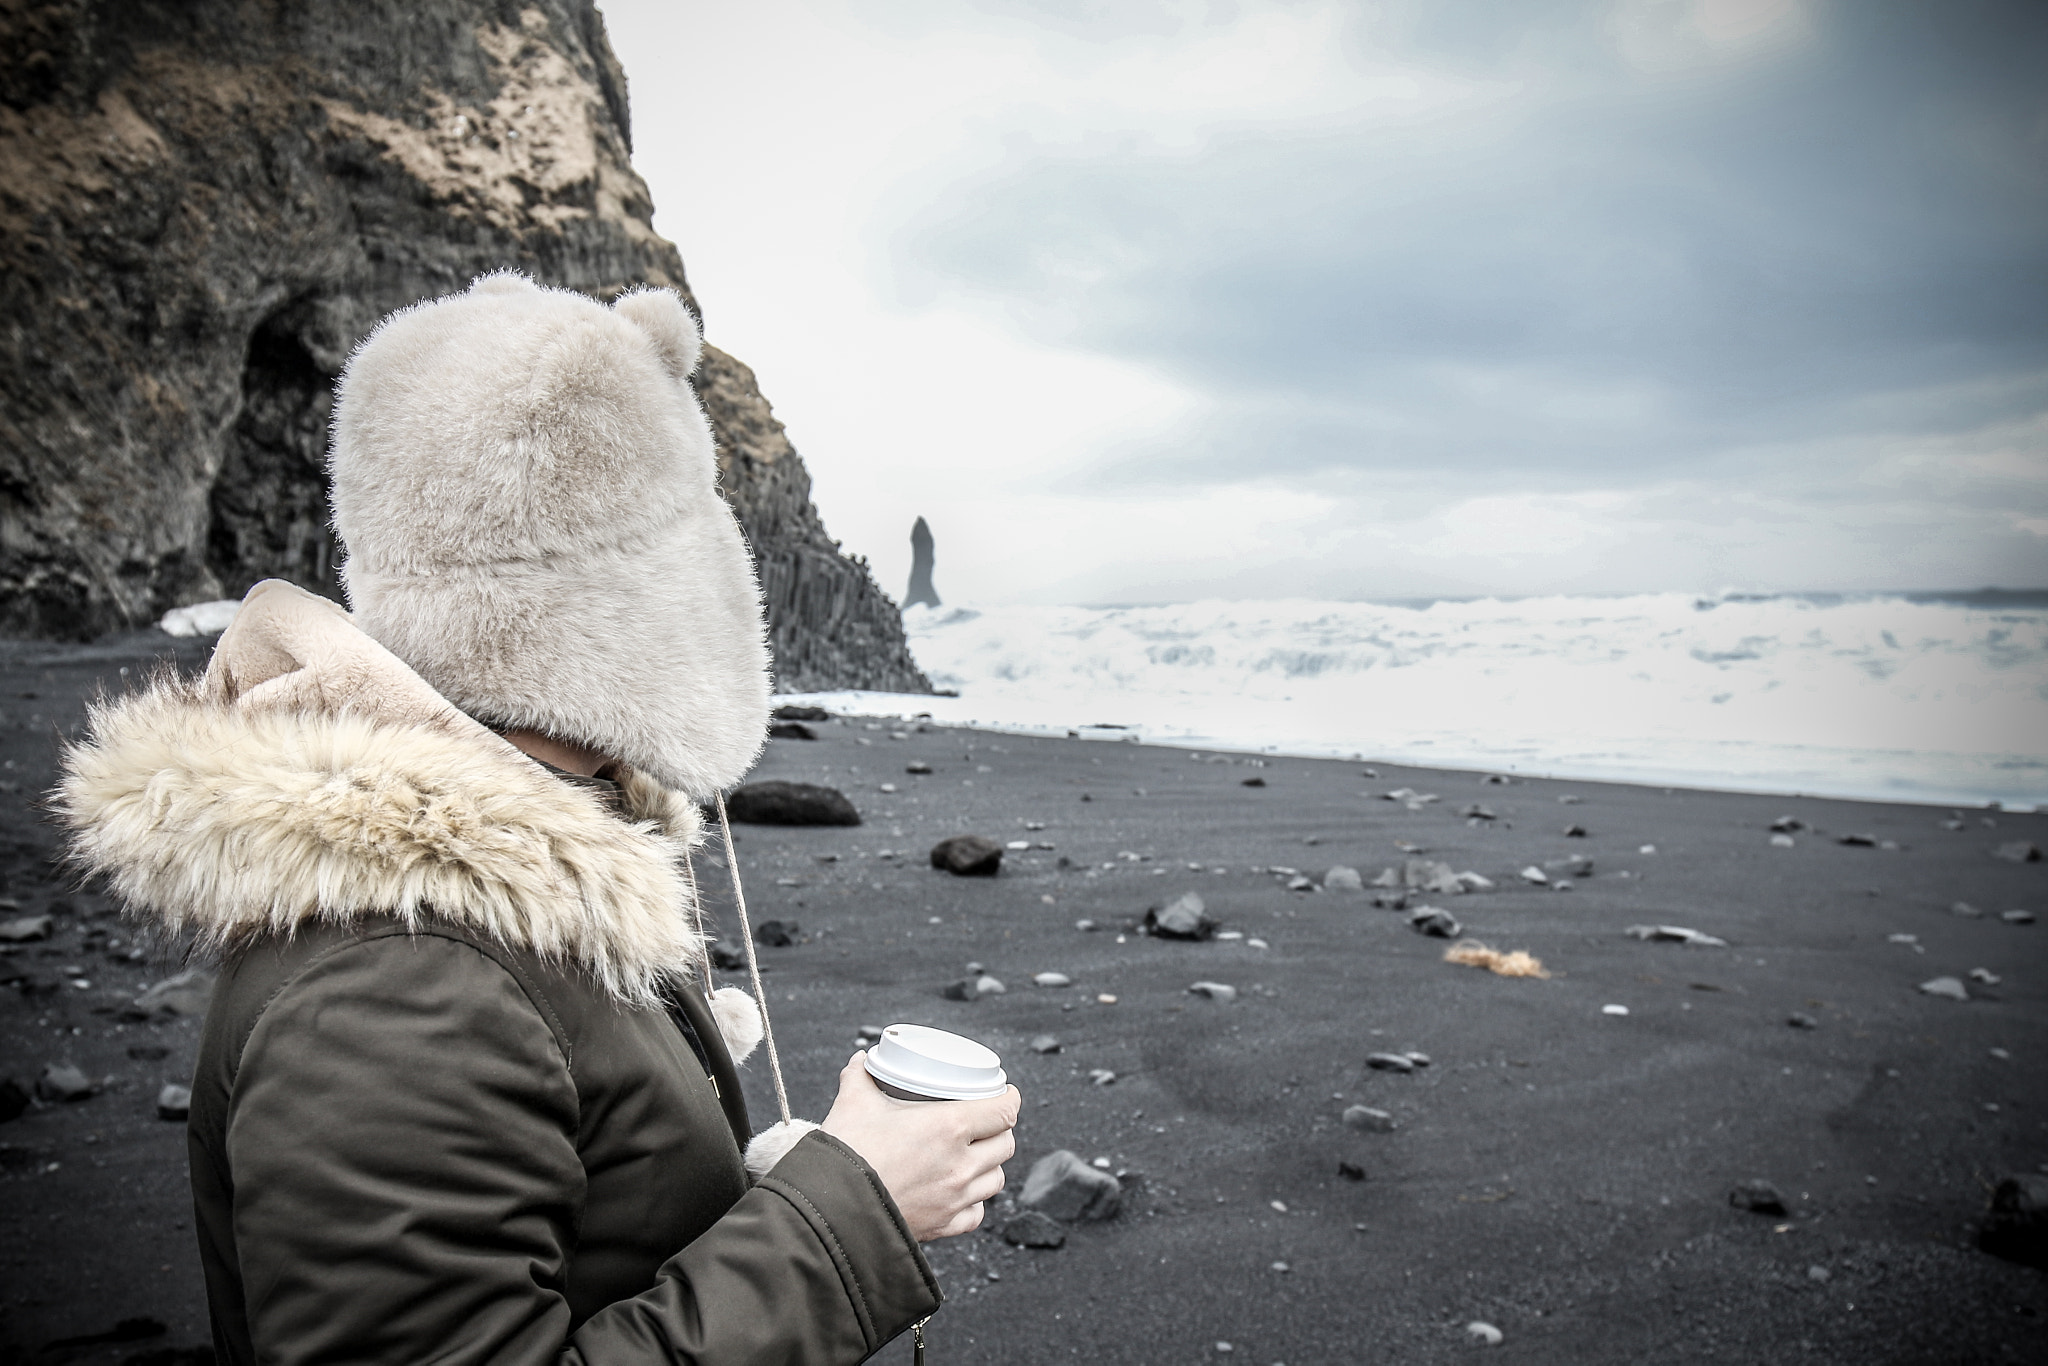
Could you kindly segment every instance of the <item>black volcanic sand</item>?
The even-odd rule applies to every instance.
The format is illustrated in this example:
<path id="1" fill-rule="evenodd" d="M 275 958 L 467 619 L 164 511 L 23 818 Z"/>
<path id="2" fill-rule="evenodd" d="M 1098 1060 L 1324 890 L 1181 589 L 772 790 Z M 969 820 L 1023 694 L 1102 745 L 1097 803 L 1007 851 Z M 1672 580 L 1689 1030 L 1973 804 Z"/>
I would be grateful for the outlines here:
<path id="1" fill-rule="evenodd" d="M 2048 913 L 2048 865 L 1995 859 L 1999 843 L 2048 840 L 2048 817 L 1949 810 L 1540 780 L 1490 784 L 1478 773 L 1240 756 L 849 720 L 771 746 L 758 775 L 840 786 L 867 817 L 862 828 L 735 830 L 753 918 L 798 922 L 799 943 L 761 952 L 795 1109 L 819 1119 L 860 1026 L 912 1020 L 961 1031 L 995 1046 L 1026 1099 L 1012 1190 L 1040 1155 L 1064 1147 L 1128 1173 L 1126 1211 L 1114 1222 L 1074 1227 L 1060 1251 L 1019 1251 L 986 1230 L 929 1249 L 950 1301 L 928 1328 L 932 1362 L 1429 1362 L 1489 1353 L 1503 1361 L 1930 1362 L 2039 1360 L 2048 1334 L 2048 1276 L 1977 1251 L 1973 1235 L 1996 1177 L 2048 1162 L 2048 926 L 2001 923 L 2011 907 Z M 157 1086 L 189 1070 L 197 1024 L 120 1025 L 112 1010 L 170 968 L 83 954 L 85 929 L 128 935 L 96 897 L 53 884 L 31 799 L 49 781 L 53 727 L 75 724 L 87 689 L 174 647 L 159 635 L 85 648 L 0 646 L 6 890 L 29 914 L 64 899 L 57 937 L 5 960 L 40 986 L 83 963 L 93 987 L 0 996 L 6 1070 L 25 1083 L 50 1059 L 114 1078 L 105 1094 L 0 1125 L 0 1239 L 9 1262 L 0 1340 L 20 1352 L 150 1315 L 168 1330 L 142 1344 L 62 1349 L 36 1359 L 110 1361 L 204 1340 L 204 1309 L 189 1225 L 181 1127 L 152 1117 Z M 1443 948 L 1361 894 L 1287 891 L 1284 867 L 1316 876 L 1341 863 L 1372 877 L 1405 857 L 1398 840 L 1495 880 L 1498 891 L 1425 899 L 1451 910 L 1471 937 L 1540 956 L 1552 979 L 1512 980 L 1442 961 Z M 1245 942 L 1176 943 L 1127 933 L 1148 907 L 1192 890 Z M 1009 853 L 997 879 L 958 879 L 928 868 L 929 846 L 962 831 L 1054 846 Z M 1566 893 L 1523 884 L 1522 866 L 1584 853 L 1596 868 Z M 1776 1182 L 1792 1209 L 1783 1219 L 1732 1209 L 1729 1188 L 1753 1176 Z M 1638 922 L 1683 925 L 1730 941 L 1725 949 L 1638 942 L 1622 932 Z M 1919 994 L 1917 983 L 1982 967 L 2001 978 L 1960 1003 Z M 1007 993 L 961 1004 L 938 995 L 974 960 L 1008 984 Z M 1434 1064 L 1405 1077 L 1366 1069 L 1368 1052 L 1414 1049 Z M 1357 1133 L 1338 1118 L 1357 1102 L 1391 1112 L 1396 1132 Z M 756 1123 L 775 1117 L 764 1055 L 746 1067 Z M 1772 848 L 1768 824 L 1788 813 L 1816 828 Z M 1405 785 L 1441 798 L 1415 811 L 1377 795 Z M 1187 994 L 1197 979 L 1237 986 L 1228 1005 Z M 1506 1340 L 1488 1349 L 1466 1335 L 1471 1320 L 1496 1324 Z M 1897 843 L 1896 850 L 1836 843 L 1852 831 Z M 1031 985 L 1047 969 L 1073 977 L 1067 989 Z M 1026 1048 L 1042 1032 L 1064 1043 L 1050 1056 Z M 1500 818 L 1475 824 L 1459 813 L 1475 802 Z M 908 1362 L 905 1339 L 877 1359 Z M 175 646 L 189 666 L 206 643 Z"/>

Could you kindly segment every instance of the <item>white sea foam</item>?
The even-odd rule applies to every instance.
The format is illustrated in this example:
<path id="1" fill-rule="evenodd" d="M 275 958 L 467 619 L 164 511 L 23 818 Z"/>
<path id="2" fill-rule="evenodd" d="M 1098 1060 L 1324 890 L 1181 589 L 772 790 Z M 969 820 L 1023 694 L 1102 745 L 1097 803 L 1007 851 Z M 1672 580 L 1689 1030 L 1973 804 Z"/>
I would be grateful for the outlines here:
<path id="1" fill-rule="evenodd" d="M 1189 747 L 1368 759 L 1546 775 L 1909 801 L 2029 805 L 2048 800 L 2048 607 L 1876 599 L 1708 599 L 1662 594 L 1448 602 L 1409 606 L 1312 601 L 1210 602 L 1131 608 L 1030 607 L 910 609 L 904 620 L 916 657 L 938 687 L 958 690 L 957 699 L 842 693 L 807 697 L 839 711 L 880 716 L 930 712 L 936 720 L 1006 729 L 1114 735 Z"/>

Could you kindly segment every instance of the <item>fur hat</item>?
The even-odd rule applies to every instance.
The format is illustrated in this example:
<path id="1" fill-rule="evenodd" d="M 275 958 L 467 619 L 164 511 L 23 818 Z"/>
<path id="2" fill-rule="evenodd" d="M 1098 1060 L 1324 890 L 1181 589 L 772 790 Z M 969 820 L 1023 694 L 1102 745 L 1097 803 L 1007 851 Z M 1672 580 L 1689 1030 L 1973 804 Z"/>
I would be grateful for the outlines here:
<path id="1" fill-rule="evenodd" d="M 687 382 L 702 349 L 697 323 L 671 290 L 635 290 L 607 306 L 502 272 L 480 278 L 467 291 L 392 314 L 355 352 L 339 385 L 330 458 L 335 530 L 347 550 L 341 578 L 358 625 L 462 710 L 494 726 L 529 728 L 598 750 L 698 799 L 739 781 L 765 739 L 770 680 L 759 589 L 736 518 L 717 491 L 712 431 Z"/>

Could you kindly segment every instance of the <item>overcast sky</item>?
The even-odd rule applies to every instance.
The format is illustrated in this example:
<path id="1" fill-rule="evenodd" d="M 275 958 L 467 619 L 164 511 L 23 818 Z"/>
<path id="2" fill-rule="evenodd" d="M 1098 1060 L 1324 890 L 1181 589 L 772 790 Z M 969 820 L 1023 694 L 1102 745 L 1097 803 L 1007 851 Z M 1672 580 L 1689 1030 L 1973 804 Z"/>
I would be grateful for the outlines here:
<path id="1" fill-rule="evenodd" d="M 1105 603 L 1239 597 L 2048 586 L 2048 5 L 1957 0 L 1416 0 L 1392 3 L 1154 3 L 1150 0 L 600 0 L 631 83 L 636 159 L 705 311 L 708 338 L 752 365 L 810 468 L 825 522 L 900 597 L 916 515 L 934 527 L 940 593 L 953 600 Z"/>

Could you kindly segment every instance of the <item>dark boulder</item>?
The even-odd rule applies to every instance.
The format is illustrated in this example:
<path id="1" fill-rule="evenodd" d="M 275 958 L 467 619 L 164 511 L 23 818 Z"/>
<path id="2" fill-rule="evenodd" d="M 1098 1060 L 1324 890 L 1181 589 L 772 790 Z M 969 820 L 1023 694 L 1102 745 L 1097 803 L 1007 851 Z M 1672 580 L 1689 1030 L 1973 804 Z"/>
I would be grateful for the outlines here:
<path id="1" fill-rule="evenodd" d="M 798 942 L 800 928 L 797 922 L 771 919 L 762 922 L 754 929 L 755 938 L 760 944 L 770 947 L 788 947 Z"/>
<path id="2" fill-rule="evenodd" d="M 948 838 L 933 847 L 930 853 L 931 867 L 959 876 L 979 876 L 992 877 L 998 874 L 1004 850 L 1002 845 L 984 837 L 973 835 L 961 835 Z"/>
<path id="3" fill-rule="evenodd" d="M 772 714 L 774 719 L 778 721 L 811 722 L 822 722 L 830 720 L 832 715 L 827 709 L 813 705 L 790 704 L 776 707 Z"/>
<path id="4" fill-rule="evenodd" d="M 774 721 L 769 725 L 768 732 L 771 739 L 788 739 L 808 741 L 814 741 L 818 738 L 815 732 L 805 723 L 798 721 Z"/>
<path id="5" fill-rule="evenodd" d="M 817 785 L 770 780 L 747 784 L 735 790 L 727 799 L 727 810 L 732 820 L 740 823 L 791 826 L 855 826 L 861 824 L 860 814 L 844 794 L 833 788 Z"/>

